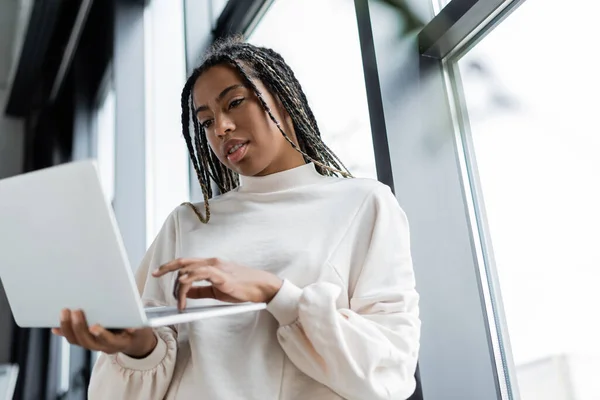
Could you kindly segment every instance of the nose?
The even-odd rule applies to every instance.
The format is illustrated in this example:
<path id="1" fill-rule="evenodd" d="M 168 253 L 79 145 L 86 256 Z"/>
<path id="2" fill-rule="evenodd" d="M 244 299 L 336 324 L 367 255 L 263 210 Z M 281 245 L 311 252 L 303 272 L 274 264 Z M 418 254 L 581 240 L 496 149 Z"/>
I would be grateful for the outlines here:
<path id="1" fill-rule="evenodd" d="M 227 136 L 235 130 L 235 125 L 232 119 L 226 115 L 221 114 L 215 116 L 215 132 L 216 136 L 221 137 Z"/>

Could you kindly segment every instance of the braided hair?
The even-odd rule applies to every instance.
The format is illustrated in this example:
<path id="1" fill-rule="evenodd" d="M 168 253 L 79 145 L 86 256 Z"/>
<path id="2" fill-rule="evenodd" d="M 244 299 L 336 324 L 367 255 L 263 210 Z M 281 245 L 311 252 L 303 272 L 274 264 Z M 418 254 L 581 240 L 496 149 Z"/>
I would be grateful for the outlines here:
<path id="1" fill-rule="evenodd" d="M 210 220 L 209 200 L 212 196 L 211 178 L 223 194 L 239 186 L 239 176 L 220 162 L 209 146 L 203 127 L 199 122 L 195 113 L 192 94 L 195 83 L 200 76 L 211 67 L 222 64 L 228 64 L 236 70 L 258 97 L 260 103 L 272 121 L 290 145 L 304 156 L 305 162 L 313 162 L 320 175 L 350 177 L 352 176 L 341 161 L 322 141 L 317 123 L 300 84 L 291 69 L 285 62 L 281 55 L 271 49 L 252 45 L 246 42 L 239 35 L 217 40 L 205 56 L 201 65 L 193 71 L 184 86 L 181 97 L 183 133 L 191 160 L 203 193 L 205 216 L 192 203 L 184 203 L 191 207 L 201 222 L 206 223 Z M 258 79 L 280 101 L 291 118 L 298 142 L 297 146 L 283 130 L 280 123 L 274 116 L 252 78 Z"/>

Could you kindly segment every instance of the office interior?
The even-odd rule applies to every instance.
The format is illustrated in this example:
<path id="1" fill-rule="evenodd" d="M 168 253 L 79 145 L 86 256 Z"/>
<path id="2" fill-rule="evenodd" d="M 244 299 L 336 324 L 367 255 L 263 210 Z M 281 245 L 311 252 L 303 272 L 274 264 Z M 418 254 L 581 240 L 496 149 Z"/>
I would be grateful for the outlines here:
<path id="1" fill-rule="evenodd" d="M 320 125 L 323 138 L 356 177 L 376 179 L 390 186 L 408 216 L 411 228 L 411 244 L 423 326 L 414 400 L 600 400 L 600 325 L 595 317 L 600 298 L 600 228 L 600 136 L 597 115 L 600 80 L 592 57 L 600 4 L 585 0 L 253 0 L 0 0 L 0 179 L 78 160 L 96 159 L 105 193 L 113 207 L 132 266 L 137 265 L 170 211 L 182 202 L 203 199 L 181 132 L 181 90 L 189 73 L 199 64 L 204 51 L 218 38 L 241 33 L 247 41 L 279 51 L 297 74 Z M 14 399 L 84 399 L 96 354 L 69 344 L 46 329 L 18 328 L 0 285 L 0 350 L 1 380 L 14 375 Z"/>

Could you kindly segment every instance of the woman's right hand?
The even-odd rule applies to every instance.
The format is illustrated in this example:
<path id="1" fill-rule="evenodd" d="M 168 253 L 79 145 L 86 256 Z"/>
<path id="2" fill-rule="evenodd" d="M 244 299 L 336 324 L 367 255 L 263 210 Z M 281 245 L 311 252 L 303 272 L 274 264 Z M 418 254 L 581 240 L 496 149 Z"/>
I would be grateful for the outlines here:
<path id="1" fill-rule="evenodd" d="M 108 354 L 112 354 L 120 352 L 135 358 L 144 358 L 152 352 L 157 344 L 157 339 L 152 328 L 130 329 L 125 329 L 118 333 L 113 333 L 106 329 L 98 325 L 88 326 L 84 313 L 80 310 L 73 310 L 65 309 L 61 311 L 60 322 L 61 320 L 60 328 L 53 328 L 52 332 L 57 335 L 65 337 L 69 343 L 83 347 L 90 350 L 103 352 Z"/>

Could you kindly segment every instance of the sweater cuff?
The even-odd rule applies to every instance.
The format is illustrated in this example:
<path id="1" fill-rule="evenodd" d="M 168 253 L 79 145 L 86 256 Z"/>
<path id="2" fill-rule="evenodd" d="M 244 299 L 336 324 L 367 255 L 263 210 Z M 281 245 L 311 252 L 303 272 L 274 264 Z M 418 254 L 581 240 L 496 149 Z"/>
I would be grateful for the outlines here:
<path id="1" fill-rule="evenodd" d="M 276 319 L 279 323 L 280 326 L 284 326 L 289 325 L 298 319 L 299 310 L 298 312 L 300 298 L 302 294 L 302 289 L 296 286 L 288 280 L 284 280 L 280 289 L 272 300 L 267 305 L 267 309 Z"/>
<path id="2" fill-rule="evenodd" d="M 155 331 L 154 333 L 157 339 L 157 344 L 154 349 L 147 357 L 140 359 L 130 357 L 122 353 L 118 353 L 116 356 L 116 362 L 122 367 L 126 369 L 145 371 L 153 369 L 158 366 L 167 355 L 168 348 L 164 339 Z"/>

